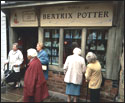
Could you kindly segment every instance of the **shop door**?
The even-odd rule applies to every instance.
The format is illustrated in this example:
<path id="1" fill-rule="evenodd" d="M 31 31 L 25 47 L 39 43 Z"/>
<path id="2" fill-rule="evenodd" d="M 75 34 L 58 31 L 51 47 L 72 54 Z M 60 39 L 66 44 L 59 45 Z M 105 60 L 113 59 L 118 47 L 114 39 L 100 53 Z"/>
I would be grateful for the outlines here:
<path id="1" fill-rule="evenodd" d="M 24 65 L 28 63 L 27 56 L 27 51 L 29 48 L 33 48 L 36 49 L 36 47 L 38 40 L 38 28 L 14 28 L 14 32 L 15 31 L 18 38 L 17 41 L 19 44 L 19 48 L 22 52 L 24 57 Z"/>

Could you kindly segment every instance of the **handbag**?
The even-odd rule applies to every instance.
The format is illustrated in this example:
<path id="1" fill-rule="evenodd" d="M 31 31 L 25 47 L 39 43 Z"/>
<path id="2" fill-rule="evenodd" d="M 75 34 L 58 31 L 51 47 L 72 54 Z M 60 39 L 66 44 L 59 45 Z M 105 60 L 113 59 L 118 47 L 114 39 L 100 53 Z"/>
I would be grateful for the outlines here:
<path id="1" fill-rule="evenodd" d="M 42 70 L 47 70 L 47 66 L 46 65 L 42 65 Z"/>
<path id="2" fill-rule="evenodd" d="M 102 80 L 101 87 L 103 87 L 105 82 L 105 79 L 102 73 Z"/>

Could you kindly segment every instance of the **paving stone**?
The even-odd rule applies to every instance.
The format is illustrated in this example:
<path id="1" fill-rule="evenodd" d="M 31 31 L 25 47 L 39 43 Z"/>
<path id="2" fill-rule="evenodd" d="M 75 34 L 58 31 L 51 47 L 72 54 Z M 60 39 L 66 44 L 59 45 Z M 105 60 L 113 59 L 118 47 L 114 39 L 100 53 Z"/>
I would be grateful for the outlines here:
<path id="1" fill-rule="evenodd" d="M 8 93 L 1 94 L 1 98 L 6 98 L 4 99 L 9 100 L 16 101 L 18 100 L 23 96 L 15 94 L 7 92 Z"/>

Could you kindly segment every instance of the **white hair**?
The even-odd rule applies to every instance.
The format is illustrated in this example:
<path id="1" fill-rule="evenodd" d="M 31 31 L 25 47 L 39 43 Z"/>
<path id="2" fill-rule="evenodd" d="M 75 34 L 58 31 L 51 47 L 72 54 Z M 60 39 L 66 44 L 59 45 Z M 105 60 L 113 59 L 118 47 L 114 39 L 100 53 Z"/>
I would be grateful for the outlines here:
<path id="1" fill-rule="evenodd" d="M 87 61 L 90 62 L 95 62 L 97 60 L 97 56 L 92 52 L 88 52 L 86 56 Z"/>
<path id="2" fill-rule="evenodd" d="M 37 51 L 35 49 L 31 48 L 27 50 L 27 55 L 29 56 L 36 57 L 37 55 Z"/>
<path id="3" fill-rule="evenodd" d="M 75 48 L 73 51 L 74 55 L 75 54 L 81 55 L 81 49 L 79 48 Z"/>

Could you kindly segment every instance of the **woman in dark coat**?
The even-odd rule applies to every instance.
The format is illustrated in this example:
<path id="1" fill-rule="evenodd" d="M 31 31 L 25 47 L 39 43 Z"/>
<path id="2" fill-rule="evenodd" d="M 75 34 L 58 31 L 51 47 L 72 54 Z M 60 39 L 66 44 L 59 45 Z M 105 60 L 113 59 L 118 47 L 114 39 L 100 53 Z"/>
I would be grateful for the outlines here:
<path id="1" fill-rule="evenodd" d="M 27 50 L 28 54 L 27 52 L 28 56 L 27 56 L 30 61 L 28 65 L 28 67 L 25 74 L 24 81 L 24 102 L 40 102 L 42 101 L 49 96 L 48 91 L 47 84 L 42 70 L 42 66 L 40 61 L 37 57 L 37 51 L 35 49 L 31 49 Z"/>

